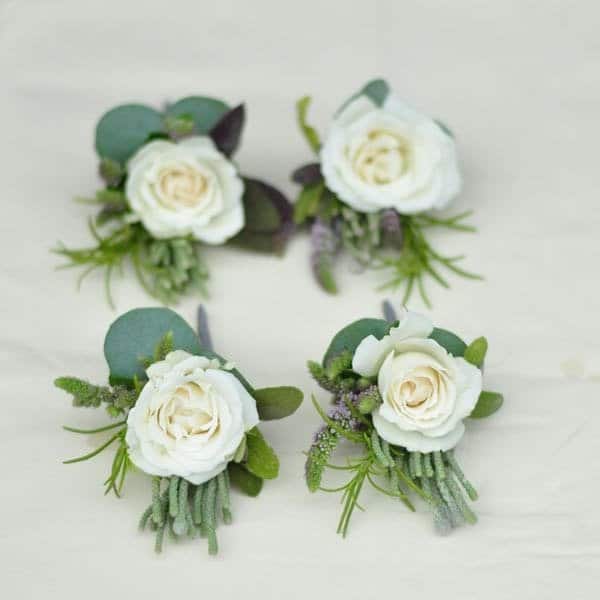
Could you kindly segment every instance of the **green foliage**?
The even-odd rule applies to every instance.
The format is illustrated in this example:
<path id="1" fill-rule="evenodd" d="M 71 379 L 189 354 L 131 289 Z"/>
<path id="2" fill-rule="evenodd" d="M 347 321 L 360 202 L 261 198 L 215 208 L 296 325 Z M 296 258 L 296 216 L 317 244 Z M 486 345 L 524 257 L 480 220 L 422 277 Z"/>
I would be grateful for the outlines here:
<path id="1" fill-rule="evenodd" d="M 274 387 L 258 389 L 254 390 L 253 395 L 256 401 L 258 413 L 261 421 L 271 420 L 284 418 L 294 413 L 298 408 L 302 402 L 303 396 L 302 392 L 297 388 L 289 386 L 282 386 L 280 387 Z"/>
<path id="2" fill-rule="evenodd" d="M 371 413 L 382 404 L 382 399 L 377 386 L 373 385 L 360 393 L 357 406 L 360 413 L 365 415 Z"/>
<path id="3" fill-rule="evenodd" d="M 227 104 L 220 100 L 213 98 L 198 96 L 191 96 L 182 99 L 169 106 L 166 111 L 166 117 L 179 117 L 184 116 L 189 117 L 193 120 L 195 127 L 193 132 L 201 135 L 210 133 L 210 131 L 230 109 Z"/>
<path id="4" fill-rule="evenodd" d="M 231 482 L 231 484 L 247 495 L 256 498 L 262 489 L 263 483 L 263 479 L 251 473 L 241 464 L 234 462 L 230 462 L 228 466 L 228 471 Z"/>
<path id="5" fill-rule="evenodd" d="M 305 96 L 296 102 L 296 112 L 298 124 L 308 144 L 315 153 L 318 153 L 321 145 L 320 139 L 318 133 L 307 121 L 307 115 L 311 100 L 310 96 Z"/>
<path id="6" fill-rule="evenodd" d="M 115 188 L 120 184 L 125 176 L 125 170 L 120 163 L 108 157 L 101 158 L 99 169 L 99 173 L 101 177 L 109 187 Z"/>
<path id="7" fill-rule="evenodd" d="M 277 477 L 279 472 L 279 460 L 273 449 L 270 447 L 257 427 L 255 427 L 246 433 L 247 453 L 244 465 L 247 470 L 254 475 L 262 479 L 273 479 Z"/>
<path id="8" fill-rule="evenodd" d="M 151 134 L 162 131 L 163 126 L 162 115 L 157 111 L 147 106 L 136 104 L 118 106 L 105 113 L 97 125 L 95 140 L 96 149 L 100 157 L 112 159 L 118 163 L 123 164 L 146 142 Z"/>
<path id="9" fill-rule="evenodd" d="M 284 196 L 275 188 L 259 180 L 248 178 L 244 178 L 245 187 L 243 200 L 245 215 L 245 222 L 244 229 L 230 242 L 256 251 L 282 253 L 292 231 L 292 207 Z"/>
<path id="10" fill-rule="evenodd" d="M 168 115 L 164 118 L 164 124 L 167 134 L 172 138 L 177 139 L 192 134 L 194 130 L 194 121 L 192 116 L 188 114 L 181 114 L 176 116 Z"/>
<path id="11" fill-rule="evenodd" d="M 340 330 L 334 337 L 329 346 L 323 359 L 322 363 L 326 368 L 333 359 L 344 352 L 348 352 L 353 355 L 360 342 L 367 336 L 372 335 L 381 340 L 389 331 L 391 324 L 382 319 L 373 319 L 367 318 L 358 320 Z"/>
<path id="12" fill-rule="evenodd" d="M 307 454 L 307 458 L 305 466 L 305 475 L 307 486 L 310 492 L 314 492 L 320 489 L 323 475 L 325 469 L 328 465 L 331 455 L 339 443 L 340 437 L 337 431 L 326 426 L 324 426 L 316 433 L 314 441 L 310 449 Z"/>
<path id="13" fill-rule="evenodd" d="M 131 256 L 138 279 L 148 294 L 167 304 L 175 303 L 180 296 L 193 289 L 197 290 L 201 293 L 205 293 L 205 283 L 208 278 L 208 272 L 198 253 L 198 244 L 188 238 L 175 238 L 167 240 L 159 240 L 148 237 L 144 242 L 134 247 Z"/>
<path id="14" fill-rule="evenodd" d="M 466 361 L 478 367 L 482 367 L 488 348 L 488 343 L 486 337 L 479 337 L 471 342 L 464 352 L 464 357 Z"/>
<path id="15" fill-rule="evenodd" d="M 361 89 L 350 97 L 338 110 L 338 114 L 352 102 L 361 96 L 365 96 L 378 107 L 382 106 L 390 92 L 390 88 L 387 82 L 382 79 L 374 79 L 365 84 Z"/>
<path id="16" fill-rule="evenodd" d="M 220 507 L 223 522 L 231 523 L 231 509 L 229 493 L 229 478 L 226 470 L 212 479 L 199 485 L 192 484 L 183 478 L 175 476 L 164 478 L 154 477 L 152 483 L 152 501 L 143 513 L 139 525 L 141 531 L 148 527 L 156 533 L 155 548 L 156 553 L 162 552 L 165 532 L 169 532 L 174 539 L 203 537 L 207 538 L 209 554 L 213 555 L 218 552 L 218 545 L 216 531 L 219 519 L 218 515 Z"/>
<path id="17" fill-rule="evenodd" d="M 448 257 L 440 254 L 431 246 L 425 235 L 425 230 L 434 227 L 439 227 L 451 230 L 473 232 L 474 228 L 463 223 L 464 219 L 469 216 L 471 212 L 466 212 L 447 219 L 439 219 L 426 215 L 402 216 L 402 245 L 400 254 L 395 256 L 388 256 L 381 254 L 377 257 L 375 267 L 382 269 L 391 269 L 393 274 L 390 280 L 379 289 L 395 289 L 404 285 L 404 294 L 402 302 L 406 304 L 410 298 L 416 286 L 423 301 L 430 308 L 431 303 L 425 289 L 424 280 L 425 276 L 429 276 L 447 289 L 450 285 L 438 269 L 443 268 L 457 275 L 470 279 L 482 279 L 482 277 L 464 270 L 455 264 L 464 259 L 464 255 Z"/>
<path id="18" fill-rule="evenodd" d="M 55 386 L 73 396 L 73 406 L 80 407 L 92 407 L 96 408 L 104 404 L 108 413 L 111 417 L 124 416 L 135 403 L 137 399 L 137 393 L 127 388 L 119 386 L 110 387 L 106 386 L 97 386 L 79 378 L 71 377 L 59 377 L 54 382 Z"/>
<path id="19" fill-rule="evenodd" d="M 195 332 L 178 314 L 168 308 L 142 308 L 129 311 L 121 316 L 110 326 L 104 342 L 104 353 L 109 367 L 111 383 L 122 383 L 130 386 L 135 376 L 140 379 L 145 379 L 144 367 L 139 358 L 146 356 L 152 356 L 157 345 L 167 332 L 171 332 L 173 337 L 173 347 L 198 355 L 203 355 L 202 350 Z"/>
<path id="20" fill-rule="evenodd" d="M 317 213 L 321 197 L 324 191 L 325 187 L 323 182 L 319 182 L 313 184 L 307 185 L 301 189 L 300 193 L 294 205 L 294 222 L 298 225 L 304 224 L 308 219 L 314 217 Z"/>
<path id="21" fill-rule="evenodd" d="M 503 395 L 496 392 L 482 391 L 475 407 L 469 416 L 476 419 L 489 417 L 490 416 L 500 409 L 504 401 Z"/>
<path id="22" fill-rule="evenodd" d="M 456 357 L 463 357 L 467 347 L 464 341 L 451 331 L 435 327 L 429 337 L 434 340 L 445 349 L 450 354 Z"/>

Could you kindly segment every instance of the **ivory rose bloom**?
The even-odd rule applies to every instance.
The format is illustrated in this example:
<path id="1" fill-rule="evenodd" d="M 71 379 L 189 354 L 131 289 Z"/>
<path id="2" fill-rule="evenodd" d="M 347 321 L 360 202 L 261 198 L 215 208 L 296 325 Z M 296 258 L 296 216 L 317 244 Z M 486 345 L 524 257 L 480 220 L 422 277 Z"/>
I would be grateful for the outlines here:
<path id="1" fill-rule="evenodd" d="M 259 421 L 255 401 L 234 375 L 218 368 L 218 362 L 179 350 L 168 354 L 165 360 L 153 364 L 147 369 L 148 380 L 128 416 L 126 440 L 131 461 L 147 474 L 163 476 L 177 475 L 197 485 L 209 480 L 225 469 L 248 430 L 252 429 Z"/>
<path id="2" fill-rule="evenodd" d="M 482 387 L 481 370 L 463 359 L 452 356 L 434 340 L 428 338 L 433 329 L 431 322 L 424 316 L 405 310 L 398 325 L 379 341 L 371 335 L 362 340 L 356 350 L 353 360 L 353 371 L 367 377 L 377 376 L 377 384 L 383 402 L 372 414 L 374 427 L 382 438 L 392 444 L 403 446 L 410 451 L 429 452 L 450 450 L 460 441 L 465 429 L 462 420 L 469 415 L 477 403 Z"/>
<path id="3" fill-rule="evenodd" d="M 461 190 L 461 178 L 458 166 L 455 142 L 434 120 L 420 113 L 389 93 L 381 107 L 377 106 L 364 95 L 350 101 L 336 116 L 321 150 L 321 168 L 327 186 L 345 203 L 359 212 L 371 213 L 390 207 L 402 214 L 411 214 L 445 207 Z"/>
<path id="4" fill-rule="evenodd" d="M 244 225 L 244 214 L 242 202 L 243 184 L 234 166 L 216 147 L 209 137 L 193 136 L 176 143 L 165 140 L 157 140 L 144 145 L 129 161 L 125 193 L 131 208 L 136 217 L 153 236 L 160 239 L 190 235 L 206 244 L 222 244 L 241 230 Z"/>

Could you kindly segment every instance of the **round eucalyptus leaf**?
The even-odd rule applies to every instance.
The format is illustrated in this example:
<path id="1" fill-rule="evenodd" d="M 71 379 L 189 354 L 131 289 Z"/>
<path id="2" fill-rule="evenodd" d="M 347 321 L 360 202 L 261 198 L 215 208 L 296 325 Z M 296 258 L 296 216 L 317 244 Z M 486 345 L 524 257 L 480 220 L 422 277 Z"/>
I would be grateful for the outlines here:
<path id="1" fill-rule="evenodd" d="M 184 319 L 172 310 L 165 308 L 138 308 L 130 311 L 122 315 L 110 326 L 104 342 L 104 353 L 110 370 L 110 383 L 115 384 L 129 384 L 135 376 L 141 379 L 145 378 L 144 359 L 152 359 L 156 346 L 166 333 L 173 332 L 174 349 L 184 350 L 195 355 L 203 354 L 197 335 Z"/>
<path id="2" fill-rule="evenodd" d="M 120 105 L 108 111 L 100 120 L 96 128 L 95 144 L 97 153 L 103 158 L 109 158 L 123 164 L 146 142 L 151 134 L 161 132 L 163 127 L 163 118 L 159 112 L 147 106 L 136 104 Z"/>
<path id="3" fill-rule="evenodd" d="M 336 334 L 327 350 L 323 359 L 323 366 L 327 367 L 334 358 L 347 351 L 353 354 L 356 349 L 362 340 L 370 335 L 374 335 L 377 339 L 381 339 L 388 334 L 391 326 L 393 325 L 382 319 L 365 318 L 354 322 L 341 330 Z"/>
<path id="4" fill-rule="evenodd" d="M 166 115 L 173 116 L 189 115 L 194 122 L 196 132 L 200 134 L 207 134 L 221 119 L 230 110 L 227 104 L 220 100 L 213 98 L 198 96 L 191 96 L 182 99 L 169 106 L 166 111 Z"/>
<path id="5" fill-rule="evenodd" d="M 429 337 L 434 340 L 445 349 L 450 354 L 456 357 L 463 357 L 467 346 L 465 342 L 453 332 L 440 328 L 435 327 Z"/>

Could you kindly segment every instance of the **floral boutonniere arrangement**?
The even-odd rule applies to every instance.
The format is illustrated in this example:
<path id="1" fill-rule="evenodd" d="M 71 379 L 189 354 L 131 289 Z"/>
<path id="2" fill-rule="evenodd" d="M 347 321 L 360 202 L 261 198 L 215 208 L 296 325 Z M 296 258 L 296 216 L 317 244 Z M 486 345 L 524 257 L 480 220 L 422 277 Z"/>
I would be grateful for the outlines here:
<path id="1" fill-rule="evenodd" d="M 127 312 L 112 324 L 105 339 L 104 350 L 110 373 L 108 385 L 95 385 L 74 377 L 61 377 L 55 381 L 56 386 L 72 395 L 74 405 L 84 407 L 105 407 L 113 422 L 89 431 L 65 426 L 68 431 L 84 434 L 110 434 L 109 438 L 88 454 L 64 462 L 73 463 L 87 460 L 110 448 L 115 448 L 112 466 L 104 483 L 106 493 L 113 492 L 120 497 L 127 473 L 135 467 L 150 477 L 151 501 L 141 518 L 140 529 L 148 528 L 156 532 L 155 550 L 161 552 L 165 532 L 174 538 L 203 536 L 207 538 L 209 554 L 217 553 L 216 527 L 219 521 L 232 522 L 232 510 L 229 492 L 230 484 L 251 496 L 259 495 L 264 480 L 278 477 L 279 460 L 258 428 L 260 421 L 283 418 L 293 413 L 302 402 L 302 393 L 294 387 L 281 387 L 254 389 L 233 365 L 212 350 L 204 313 L 200 308 L 201 340 L 180 316 L 166 308 L 144 308 Z"/>
<path id="2" fill-rule="evenodd" d="M 193 288 L 204 290 L 208 272 L 200 256 L 201 244 L 220 245 L 230 242 L 265 251 L 281 253 L 293 227 L 291 205 L 279 191 L 267 183 L 241 175 L 232 158 L 238 146 L 245 119 L 244 106 L 230 107 L 219 99 L 193 96 L 182 99 L 170 105 L 162 112 L 148 106 L 134 104 L 118 106 L 105 114 L 96 126 L 95 146 L 100 159 L 99 171 L 105 185 L 94 198 L 81 200 L 99 207 L 98 214 L 88 222 L 95 244 L 89 248 L 73 249 L 62 246 L 55 250 L 69 261 L 67 266 L 84 266 L 83 276 L 97 268 L 104 268 L 107 294 L 111 306 L 110 283 L 112 273 L 130 257 L 139 281 L 149 294 L 165 304 L 175 303 L 180 295 Z"/>
<path id="3" fill-rule="evenodd" d="M 411 496 L 418 495 L 430 503 L 437 531 L 444 533 L 465 522 L 473 524 L 477 520 L 464 495 L 474 501 L 478 494 L 465 476 L 453 451 L 465 432 L 464 419 L 487 417 L 499 409 L 503 402 L 502 394 L 482 390 L 482 368 L 487 349 L 486 338 L 480 337 L 468 345 L 454 333 L 433 326 L 427 317 L 405 310 L 397 319 L 390 305 L 386 303 L 386 319 L 361 319 L 342 329 L 333 339 L 321 363 L 309 362 L 309 370 L 320 386 L 333 394 L 332 407 L 325 412 L 313 397 L 314 404 L 325 423 L 315 434 L 313 443 L 307 454 L 306 479 L 309 491 L 343 491 L 343 508 L 337 532 L 345 536 L 354 510 L 358 505 L 360 492 L 366 482 L 382 493 L 401 501 L 411 510 L 415 511 Z M 342 439 L 356 444 L 359 452 L 344 465 L 331 464 L 331 455 Z M 350 479 L 339 488 L 322 487 L 322 477 L 327 468 L 348 472 Z"/>
<path id="4" fill-rule="evenodd" d="M 306 122 L 311 97 L 304 97 L 297 104 L 298 121 L 303 134 L 319 159 L 296 170 L 291 179 L 303 187 L 295 205 L 294 218 L 297 225 L 310 225 L 312 241 L 311 264 L 316 279 L 327 292 L 335 293 L 337 288 L 333 273 L 334 256 L 341 248 L 350 253 L 360 266 L 386 269 L 391 276 L 382 288 L 404 287 L 404 303 L 416 288 L 428 307 L 430 303 L 423 280 L 428 276 L 447 288 L 449 284 L 442 273 L 444 269 L 467 278 L 480 278 L 457 265 L 463 256 L 443 256 L 428 241 L 428 231 L 434 227 L 460 231 L 475 231 L 465 220 L 470 211 L 445 218 L 430 212 L 445 208 L 461 191 L 461 180 L 454 137 L 444 125 L 413 109 L 395 96 L 385 81 L 374 79 L 337 110 L 323 143 L 314 128 Z"/>

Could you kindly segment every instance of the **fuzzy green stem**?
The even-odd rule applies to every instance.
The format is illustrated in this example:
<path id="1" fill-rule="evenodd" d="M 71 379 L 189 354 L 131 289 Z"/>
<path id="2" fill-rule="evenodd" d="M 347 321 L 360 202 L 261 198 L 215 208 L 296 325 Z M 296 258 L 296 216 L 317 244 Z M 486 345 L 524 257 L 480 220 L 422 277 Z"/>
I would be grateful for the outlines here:
<path id="1" fill-rule="evenodd" d="M 174 518 L 177 516 L 179 507 L 178 504 L 178 494 L 179 478 L 175 476 L 171 476 L 169 483 L 169 512 L 170 516 Z"/>
<path id="2" fill-rule="evenodd" d="M 470 482 L 466 479 L 464 474 L 455 457 L 453 451 L 445 452 L 445 457 L 452 471 L 459 481 L 469 497 L 473 501 L 477 500 L 478 494 L 476 490 Z"/>
<path id="3" fill-rule="evenodd" d="M 201 525 L 202 521 L 202 498 L 205 487 L 203 483 L 195 487 L 193 503 L 193 520 L 196 525 Z"/>
<path id="4" fill-rule="evenodd" d="M 227 471 L 227 469 L 218 475 L 217 478 L 218 494 L 224 523 L 229 524 L 232 520 L 229 491 L 229 485 Z"/>

